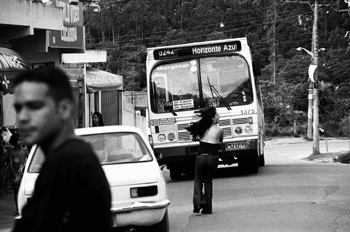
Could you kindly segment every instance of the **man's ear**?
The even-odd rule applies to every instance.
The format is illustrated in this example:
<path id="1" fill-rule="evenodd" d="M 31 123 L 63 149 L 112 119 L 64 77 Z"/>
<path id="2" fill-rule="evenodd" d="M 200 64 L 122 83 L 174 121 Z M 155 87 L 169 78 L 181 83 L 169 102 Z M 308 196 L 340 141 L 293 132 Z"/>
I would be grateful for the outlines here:
<path id="1" fill-rule="evenodd" d="M 59 102 L 59 106 L 58 111 L 62 119 L 66 121 L 66 120 L 70 120 L 73 114 L 74 107 L 73 103 L 70 99 L 66 98 L 67 99 L 64 99 Z"/>

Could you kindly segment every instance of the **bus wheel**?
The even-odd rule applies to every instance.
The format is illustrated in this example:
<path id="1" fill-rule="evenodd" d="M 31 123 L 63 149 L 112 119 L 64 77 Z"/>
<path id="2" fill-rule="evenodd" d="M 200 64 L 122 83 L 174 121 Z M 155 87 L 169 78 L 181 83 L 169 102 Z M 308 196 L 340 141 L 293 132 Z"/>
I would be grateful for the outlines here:
<path id="1" fill-rule="evenodd" d="M 181 179 L 181 172 L 177 169 L 174 168 L 170 169 L 170 178 L 173 180 L 177 180 Z"/>
<path id="2" fill-rule="evenodd" d="M 249 171 L 251 173 L 258 173 L 259 165 L 259 156 L 255 155 L 253 156 L 252 156 L 250 160 Z"/>
<path id="3" fill-rule="evenodd" d="M 243 171 L 247 171 L 249 173 L 256 173 L 258 172 L 259 164 L 258 157 L 257 155 L 253 155 L 255 156 L 243 157 L 239 158 L 238 160 L 238 164 L 239 168 Z"/>
<path id="4" fill-rule="evenodd" d="M 265 165 L 265 161 L 264 154 L 261 154 L 259 158 L 259 166 L 264 166 Z"/>

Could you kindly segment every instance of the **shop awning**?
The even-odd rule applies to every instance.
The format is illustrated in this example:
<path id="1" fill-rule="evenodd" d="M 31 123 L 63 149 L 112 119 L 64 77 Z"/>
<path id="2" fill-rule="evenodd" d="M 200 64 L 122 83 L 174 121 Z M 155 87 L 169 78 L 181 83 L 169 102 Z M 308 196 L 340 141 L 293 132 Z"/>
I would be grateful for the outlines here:
<path id="1" fill-rule="evenodd" d="M 123 79 L 121 75 L 118 75 L 97 69 L 92 68 L 87 66 L 86 71 L 86 85 L 89 93 L 90 92 L 104 91 L 113 90 L 123 90 Z"/>
<path id="2" fill-rule="evenodd" d="M 27 64 L 25 63 L 23 58 L 16 52 L 13 50 L 5 48 L 0 47 L 0 70 L 1 72 L 6 71 L 10 71 L 26 69 L 27 68 Z"/>
<path id="3" fill-rule="evenodd" d="M 12 85 L 12 81 L 17 71 L 27 69 L 27 65 L 23 58 L 15 51 L 10 49 L 0 47 L 0 72 L 1 88 L 0 90 L 4 92 L 3 93 L 4 95 L 8 93 L 13 93 Z"/>

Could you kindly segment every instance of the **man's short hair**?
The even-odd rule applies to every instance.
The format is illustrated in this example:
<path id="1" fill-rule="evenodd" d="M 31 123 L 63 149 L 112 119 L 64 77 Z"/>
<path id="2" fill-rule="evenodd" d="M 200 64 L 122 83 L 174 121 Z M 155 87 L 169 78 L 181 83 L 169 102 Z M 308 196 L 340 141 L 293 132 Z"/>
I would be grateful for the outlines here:
<path id="1" fill-rule="evenodd" d="M 40 83 L 47 84 L 49 88 L 49 95 L 51 95 L 56 102 L 58 102 L 64 99 L 69 99 L 73 101 L 72 89 L 67 74 L 62 70 L 58 68 L 54 67 L 45 68 L 36 70 L 26 70 L 19 73 L 15 78 L 13 82 L 14 87 L 15 87 L 24 82 L 35 82 Z"/>

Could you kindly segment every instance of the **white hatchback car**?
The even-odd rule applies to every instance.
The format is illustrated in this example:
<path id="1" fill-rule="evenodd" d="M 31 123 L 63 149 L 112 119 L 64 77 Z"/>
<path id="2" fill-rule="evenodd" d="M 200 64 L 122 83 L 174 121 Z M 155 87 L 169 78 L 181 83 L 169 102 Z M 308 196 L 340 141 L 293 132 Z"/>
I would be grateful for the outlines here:
<path id="1" fill-rule="evenodd" d="M 166 182 L 147 139 L 139 128 L 127 126 L 106 126 L 102 127 L 98 127 L 75 129 L 77 135 L 86 141 L 91 144 L 99 159 L 109 182 L 112 198 L 112 227 L 125 227 L 131 231 L 137 231 L 138 227 L 150 226 L 149 231 L 169 231 L 168 206 L 171 202 L 167 199 L 166 186 Z M 19 212 L 21 216 L 21 210 L 33 193 L 34 185 L 44 159 L 44 155 L 39 147 L 33 146 L 29 155 L 20 187 L 18 196 Z"/>

